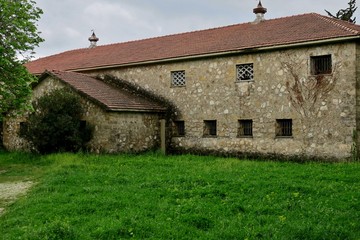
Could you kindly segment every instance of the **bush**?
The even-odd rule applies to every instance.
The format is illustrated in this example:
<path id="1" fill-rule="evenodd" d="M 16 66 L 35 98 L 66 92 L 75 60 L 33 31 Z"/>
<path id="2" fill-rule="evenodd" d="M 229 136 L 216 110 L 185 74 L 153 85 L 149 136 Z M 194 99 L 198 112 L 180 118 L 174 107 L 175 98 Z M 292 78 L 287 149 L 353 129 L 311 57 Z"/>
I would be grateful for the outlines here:
<path id="1" fill-rule="evenodd" d="M 81 114 L 84 112 L 79 97 L 68 90 L 62 89 L 60 90 L 56 90 L 37 99 L 33 104 L 35 110 L 29 117 L 25 127 L 22 128 L 20 134 L 31 143 L 36 150 L 41 153 L 66 152 L 75 152 L 84 148 L 86 143 L 92 139 L 92 127 L 81 121 Z"/>

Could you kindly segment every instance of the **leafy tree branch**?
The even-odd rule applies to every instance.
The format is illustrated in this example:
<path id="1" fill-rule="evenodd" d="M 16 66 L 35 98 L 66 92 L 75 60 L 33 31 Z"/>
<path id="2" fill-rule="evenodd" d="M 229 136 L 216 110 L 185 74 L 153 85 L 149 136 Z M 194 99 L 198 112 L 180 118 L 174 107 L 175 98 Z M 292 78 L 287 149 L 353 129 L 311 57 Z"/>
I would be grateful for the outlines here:
<path id="1" fill-rule="evenodd" d="M 36 23 L 39 19 L 42 13 L 41 9 L 35 6 L 35 1 L 31 0 L 0 0 L 0 122 L 2 117 L 11 111 L 16 110 L 23 110 L 29 108 L 29 99 L 31 92 L 31 84 L 36 81 L 35 77 L 31 75 L 23 65 L 24 62 L 29 60 L 33 56 L 34 50 L 43 40 L 38 32 Z M 23 60 L 19 59 L 19 56 L 22 56 Z"/>
<path id="2" fill-rule="evenodd" d="M 327 14 L 331 17 L 342 20 L 347 21 L 352 23 L 356 23 L 356 17 L 353 17 L 354 14 L 357 9 L 356 4 L 356 0 L 350 0 L 349 4 L 348 2 L 349 7 L 345 9 L 340 9 L 335 15 L 326 10 L 325 10 Z"/>

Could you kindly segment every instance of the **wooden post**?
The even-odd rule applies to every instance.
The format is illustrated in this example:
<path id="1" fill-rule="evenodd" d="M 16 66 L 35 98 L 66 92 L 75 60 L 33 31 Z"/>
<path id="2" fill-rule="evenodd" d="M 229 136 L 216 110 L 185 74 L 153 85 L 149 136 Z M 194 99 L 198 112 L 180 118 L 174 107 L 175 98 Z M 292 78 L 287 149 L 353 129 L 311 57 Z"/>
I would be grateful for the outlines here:
<path id="1" fill-rule="evenodd" d="M 161 151 L 165 156 L 166 152 L 166 121 L 165 119 L 161 119 L 160 122 L 160 131 L 161 147 Z"/>

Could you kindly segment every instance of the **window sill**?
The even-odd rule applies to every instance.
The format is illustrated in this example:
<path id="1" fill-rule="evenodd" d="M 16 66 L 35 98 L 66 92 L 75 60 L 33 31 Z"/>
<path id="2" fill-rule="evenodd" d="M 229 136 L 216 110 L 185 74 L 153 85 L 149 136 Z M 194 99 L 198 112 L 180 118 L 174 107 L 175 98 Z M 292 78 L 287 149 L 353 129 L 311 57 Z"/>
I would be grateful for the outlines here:
<path id="1" fill-rule="evenodd" d="M 324 76 L 333 76 L 333 73 L 323 73 L 321 74 L 311 74 L 309 75 L 313 77 Z"/>
<path id="2" fill-rule="evenodd" d="M 254 82 L 254 79 L 250 80 L 245 80 L 235 81 L 235 83 L 243 83 Z"/>
<path id="3" fill-rule="evenodd" d="M 293 136 L 276 136 L 275 139 L 293 139 Z"/>
<path id="4" fill-rule="evenodd" d="M 239 136 L 236 138 L 242 138 L 249 139 L 253 139 L 253 136 Z"/>
<path id="5" fill-rule="evenodd" d="M 203 138 L 217 138 L 217 136 L 213 135 L 204 135 Z"/>

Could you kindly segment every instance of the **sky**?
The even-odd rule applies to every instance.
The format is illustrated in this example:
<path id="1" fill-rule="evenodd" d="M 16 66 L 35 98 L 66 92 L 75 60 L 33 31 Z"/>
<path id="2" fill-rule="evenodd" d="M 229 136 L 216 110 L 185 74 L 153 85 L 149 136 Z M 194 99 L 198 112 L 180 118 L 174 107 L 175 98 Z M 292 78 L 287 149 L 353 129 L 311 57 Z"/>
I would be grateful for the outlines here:
<path id="1" fill-rule="evenodd" d="M 252 10 L 258 5 L 258 0 L 60 0 L 37 0 L 36 6 L 42 9 L 44 13 L 38 23 L 38 29 L 45 40 L 35 51 L 35 59 L 75 49 L 86 48 L 90 45 L 88 39 L 94 30 L 99 40 L 97 45 L 104 45 L 180 33 L 224 26 L 241 23 L 251 22 L 256 18 Z M 326 15 L 325 9 L 334 14 L 341 9 L 347 8 L 349 0 L 262 0 L 262 4 L 268 11 L 265 15 L 265 19 L 271 19 L 313 12 Z M 355 15 L 360 23 L 360 9 Z"/>

